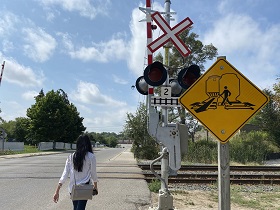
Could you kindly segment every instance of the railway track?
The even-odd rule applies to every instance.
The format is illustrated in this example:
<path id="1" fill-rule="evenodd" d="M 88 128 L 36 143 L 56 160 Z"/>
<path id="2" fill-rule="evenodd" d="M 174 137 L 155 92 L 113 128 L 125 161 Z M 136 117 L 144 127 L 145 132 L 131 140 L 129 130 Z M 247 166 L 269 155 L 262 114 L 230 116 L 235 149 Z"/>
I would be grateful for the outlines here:
<path id="1" fill-rule="evenodd" d="M 276 166 L 230 166 L 230 182 L 233 184 L 263 184 L 280 185 L 280 167 Z M 218 166 L 206 166 L 183 165 L 176 175 L 170 175 L 168 181 L 169 183 L 186 184 L 194 184 L 198 183 L 209 184 L 217 183 L 218 179 Z M 141 168 L 146 181 L 149 182 L 157 178 L 150 172 L 150 166 L 145 164 L 139 164 L 140 169 Z M 154 171 L 155 169 L 160 176 L 160 165 L 154 165 Z"/>

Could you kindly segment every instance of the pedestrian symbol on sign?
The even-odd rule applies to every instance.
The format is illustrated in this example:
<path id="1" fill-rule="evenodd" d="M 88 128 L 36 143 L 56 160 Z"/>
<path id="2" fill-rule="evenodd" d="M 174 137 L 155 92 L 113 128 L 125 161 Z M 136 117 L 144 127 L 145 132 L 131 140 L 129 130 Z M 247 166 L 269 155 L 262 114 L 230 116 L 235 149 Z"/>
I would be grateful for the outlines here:
<path id="1" fill-rule="evenodd" d="M 247 101 L 243 101 L 239 99 L 242 95 L 243 91 L 240 88 L 240 80 L 238 77 L 238 75 L 230 73 L 229 75 L 228 73 L 220 76 L 216 75 L 211 76 L 206 80 L 205 89 L 205 95 L 202 96 L 202 101 L 193 103 L 190 104 L 191 108 L 197 113 L 206 111 L 210 109 L 216 110 L 222 108 L 227 110 L 238 109 L 249 109 L 254 110 L 254 104 Z M 205 100 L 205 96 L 207 97 Z"/>

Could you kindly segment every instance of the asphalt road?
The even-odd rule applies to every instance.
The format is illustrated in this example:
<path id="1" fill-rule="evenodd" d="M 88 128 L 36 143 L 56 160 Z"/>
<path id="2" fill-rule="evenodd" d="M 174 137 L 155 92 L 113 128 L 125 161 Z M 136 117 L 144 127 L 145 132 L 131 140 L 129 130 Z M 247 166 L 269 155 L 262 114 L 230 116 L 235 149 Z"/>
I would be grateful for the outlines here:
<path id="1" fill-rule="evenodd" d="M 37 156 L 26 157 L 7 159 L 0 158 L 0 209 L 11 210 L 43 210 L 72 209 L 72 205 L 67 189 L 68 182 L 67 181 L 60 192 L 60 201 L 56 204 L 52 201 L 52 197 L 56 188 L 59 179 L 63 170 L 66 159 L 70 152 L 65 152 L 57 154 Z M 95 151 L 98 165 L 113 158 L 126 149 L 123 148 L 115 148 L 111 149 L 99 149 Z"/>

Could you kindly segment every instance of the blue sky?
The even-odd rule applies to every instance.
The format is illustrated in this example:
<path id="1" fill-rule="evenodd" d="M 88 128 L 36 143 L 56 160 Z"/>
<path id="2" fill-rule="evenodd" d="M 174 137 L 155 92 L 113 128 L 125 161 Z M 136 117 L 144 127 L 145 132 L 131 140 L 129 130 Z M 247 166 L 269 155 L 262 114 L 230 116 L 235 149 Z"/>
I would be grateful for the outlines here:
<path id="1" fill-rule="evenodd" d="M 147 63 L 146 42 L 146 22 L 138 22 L 145 18 L 145 14 L 138 9 L 145 6 L 145 1 L 85 0 L 2 0 L 0 6 L 1 10 L 0 25 L 0 63 L 6 62 L 5 68 L 0 89 L 0 107 L 2 111 L 0 115 L 6 121 L 13 120 L 17 117 L 25 117 L 27 108 L 36 102 L 34 98 L 42 88 L 46 94 L 50 90 L 62 89 L 67 93 L 70 100 L 77 108 L 84 120 L 84 124 L 89 132 L 121 132 L 125 123 L 126 113 L 135 113 L 140 101 L 145 103 L 145 97 L 139 94 L 136 89 L 132 90 L 131 87 L 139 76 L 143 75 L 143 71 Z M 219 55 L 225 55 L 228 61 L 246 76 L 250 80 L 261 89 L 267 88 L 271 89 L 279 76 L 280 56 L 280 2 L 276 0 L 172 0 L 171 4 L 171 10 L 176 12 L 170 25 L 174 25 L 188 17 L 194 22 L 192 31 L 199 35 L 199 39 L 205 44 L 212 44 L 218 48 Z M 153 10 L 164 11 L 164 0 L 160 1 L 152 1 Z M 153 35 L 154 40 L 160 35 L 160 31 L 156 30 Z M 215 61 L 206 62 L 205 69 L 209 68 Z"/>

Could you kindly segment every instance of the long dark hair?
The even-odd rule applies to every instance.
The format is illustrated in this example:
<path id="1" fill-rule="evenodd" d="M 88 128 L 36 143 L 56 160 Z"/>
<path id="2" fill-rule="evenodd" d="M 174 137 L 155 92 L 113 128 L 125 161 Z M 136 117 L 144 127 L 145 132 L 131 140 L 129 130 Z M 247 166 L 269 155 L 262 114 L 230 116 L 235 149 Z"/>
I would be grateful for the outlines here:
<path id="1" fill-rule="evenodd" d="M 78 137 L 76 147 L 76 151 L 74 154 L 73 159 L 74 169 L 79 172 L 82 172 L 83 166 L 83 162 L 85 159 L 85 155 L 89 152 L 93 153 L 92 147 L 89 136 L 85 134 L 83 134 Z"/>

